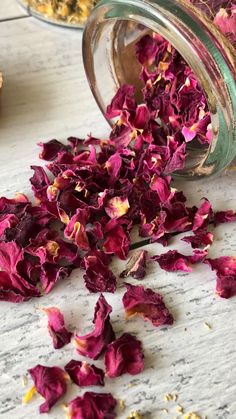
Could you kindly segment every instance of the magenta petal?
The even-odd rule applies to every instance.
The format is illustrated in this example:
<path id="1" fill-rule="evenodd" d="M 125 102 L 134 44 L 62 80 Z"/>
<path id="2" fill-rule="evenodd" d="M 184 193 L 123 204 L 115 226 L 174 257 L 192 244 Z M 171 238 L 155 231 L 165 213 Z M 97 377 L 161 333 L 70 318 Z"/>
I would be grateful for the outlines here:
<path id="1" fill-rule="evenodd" d="M 72 360 L 65 366 L 65 370 L 69 375 L 72 381 L 79 386 L 83 387 L 88 386 L 104 386 L 104 377 L 105 375 L 103 370 L 99 368 L 98 369 L 95 365 L 85 362 L 73 360 Z"/>
<path id="2" fill-rule="evenodd" d="M 211 204 L 210 203 L 207 199 L 204 199 L 203 203 L 201 205 L 198 209 L 194 217 L 193 225 L 192 230 L 195 231 L 201 228 L 201 229 L 206 228 L 211 220 L 212 216 L 213 213 Z"/>
<path id="3" fill-rule="evenodd" d="M 95 326 L 93 331 L 88 334 L 84 336 L 75 336 L 75 345 L 78 353 L 84 356 L 87 356 L 93 359 L 97 359 L 107 346 L 111 342 L 115 339 L 115 335 L 112 326 L 110 322 L 110 314 L 112 310 L 111 306 L 107 302 L 103 295 L 101 295 L 96 303 L 93 322 Z"/>
<path id="4" fill-rule="evenodd" d="M 42 150 L 39 156 L 42 159 L 48 161 L 50 161 L 55 160 L 59 152 L 66 150 L 67 150 L 68 147 L 67 147 L 63 144 L 57 140 L 54 139 L 44 143 L 42 142 L 41 141 L 38 145 L 42 147 Z"/>
<path id="5" fill-rule="evenodd" d="M 142 286 L 136 286 L 126 283 L 125 285 L 127 290 L 122 299 L 126 314 L 126 318 L 132 317 L 137 315 L 143 317 L 147 321 L 151 321 L 154 326 L 169 325 L 173 324 L 173 317 L 168 310 L 165 305 L 163 301 L 163 297 L 159 294 L 148 288 L 146 289 Z"/>
<path id="6" fill-rule="evenodd" d="M 84 276 L 85 284 L 87 288 L 91 292 L 114 292 L 116 289 L 116 279 L 113 273 L 108 267 L 110 260 L 110 256 L 99 250 L 95 250 L 87 253 L 84 258 L 83 262 L 86 272 Z"/>
<path id="7" fill-rule="evenodd" d="M 140 341 L 135 337 L 128 333 L 124 333 L 120 338 L 109 344 L 105 353 L 105 360 L 106 374 L 111 378 L 120 376 L 125 373 L 130 373 L 128 374 L 134 375 L 138 374 L 143 371 L 144 367 L 144 355 L 142 349 L 142 345 Z"/>
<path id="8" fill-rule="evenodd" d="M 110 393 L 101 393 L 87 392 L 81 397 L 77 397 L 70 402 L 67 407 L 68 415 L 69 419 L 114 419 L 116 415 L 114 412 L 116 405 L 116 401 Z"/>
<path id="9" fill-rule="evenodd" d="M 154 256 L 152 259 L 158 262 L 161 268 L 162 269 L 171 272 L 179 271 L 190 272 L 193 270 L 190 266 L 189 258 L 188 257 L 181 254 L 175 250 L 171 250 L 166 253 L 159 256 Z"/>
<path id="10" fill-rule="evenodd" d="M 236 258 L 227 256 L 217 258 L 213 259 L 206 259 L 205 262 L 207 264 L 211 267 L 212 270 L 216 271 L 217 278 L 216 283 L 216 291 L 219 296 L 223 298 L 229 298 L 236 295 Z"/>
<path id="11" fill-rule="evenodd" d="M 214 213 L 213 220 L 214 224 L 216 225 L 220 224 L 225 223 L 236 221 L 236 212 L 232 210 L 227 210 L 225 211 L 219 211 Z"/>
<path id="12" fill-rule="evenodd" d="M 106 117 L 109 118 L 113 118 L 120 115 L 121 111 L 124 109 L 134 109 L 136 108 L 136 104 L 134 98 L 135 89 L 134 86 L 128 85 L 122 85 L 118 90 L 111 103 L 107 108 L 106 113 Z"/>
<path id="13" fill-rule="evenodd" d="M 63 315 L 58 308 L 54 307 L 49 307 L 51 308 L 44 308 L 43 311 L 47 314 L 48 318 L 48 329 L 51 336 L 53 340 L 53 346 L 55 349 L 59 349 L 63 347 L 71 341 L 72 333 L 67 330 L 65 326 L 64 317 Z"/>
<path id="14" fill-rule="evenodd" d="M 40 413 L 44 413 L 48 412 L 59 399 L 65 394 L 67 389 L 65 372 L 59 367 L 47 367 L 42 365 L 38 365 L 28 370 L 34 382 L 37 392 L 46 400 L 40 407 Z"/>
<path id="15" fill-rule="evenodd" d="M 197 230 L 193 236 L 187 236 L 181 239 L 182 240 L 190 244 L 192 248 L 203 248 L 205 249 L 212 245 L 214 236 L 213 235 L 211 232 Z"/>

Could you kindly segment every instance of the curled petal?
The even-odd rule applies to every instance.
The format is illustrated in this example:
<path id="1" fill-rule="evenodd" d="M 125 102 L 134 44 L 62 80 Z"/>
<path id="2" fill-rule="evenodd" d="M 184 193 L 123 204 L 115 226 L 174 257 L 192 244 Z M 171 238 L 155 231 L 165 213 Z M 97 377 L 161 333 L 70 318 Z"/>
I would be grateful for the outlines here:
<path id="1" fill-rule="evenodd" d="M 146 273 L 145 269 L 146 265 L 147 251 L 136 251 L 132 256 L 127 263 L 126 268 L 120 275 L 121 278 L 125 278 L 129 276 L 131 276 L 134 278 L 138 279 L 142 279 L 145 277 Z"/>
<path id="2" fill-rule="evenodd" d="M 142 286 L 136 286 L 129 284 L 125 284 L 127 290 L 123 297 L 123 303 L 125 310 L 127 318 L 132 317 L 137 315 L 142 317 L 146 320 L 151 321 L 154 326 L 160 326 L 166 324 L 170 325 L 173 324 L 173 317 L 168 310 L 165 305 L 163 301 L 163 297 L 159 294 L 155 292 L 148 288 L 146 289 Z"/>
<path id="3" fill-rule="evenodd" d="M 114 419 L 116 415 L 115 416 L 114 410 L 116 406 L 116 401 L 110 393 L 101 393 L 87 392 L 81 397 L 77 397 L 70 402 L 69 403 L 66 409 L 67 411 L 67 415 L 68 419 Z"/>
<path id="4" fill-rule="evenodd" d="M 97 359 L 104 350 L 106 348 L 107 344 L 111 342 L 115 339 L 115 335 L 112 326 L 110 322 L 110 314 L 112 310 L 111 306 L 107 302 L 102 294 L 96 303 L 93 322 L 94 324 L 94 330 L 88 334 L 84 336 L 75 336 L 75 345 L 78 353 L 84 356 L 87 356 L 93 359 Z"/>
<path id="5" fill-rule="evenodd" d="M 48 317 L 48 329 L 51 336 L 53 340 L 53 345 L 55 349 L 59 349 L 63 347 L 71 341 L 72 333 L 67 330 L 65 326 L 64 317 L 63 315 L 58 308 L 54 307 L 49 307 L 51 308 L 44 308 L 43 310 L 46 314 Z"/>
<path id="6" fill-rule="evenodd" d="M 142 345 L 140 341 L 135 337 L 130 334 L 126 333 L 119 338 L 113 342 L 108 345 L 105 355 L 105 360 L 106 374 L 111 378 L 120 376 L 125 373 L 130 373 L 128 374 L 134 375 L 138 374 L 143 371 L 144 367 L 144 355 L 142 349 Z"/>
<path id="7" fill-rule="evenodd" d="M 38 365 L 28 370 L 34 382 L 35 387 L 37 391 L 46 401 L 40 406 L 40 413 L 44 413 L 48 412 L 59 399 L 65 394 L 67 389 L 66 380 L 66 374 L 61 368 L 57 367 L 47 367 L 42 365 Z"/>
<path id="8" fill-rule="evenodd" d="M 83 387 L 88 386 L 104 386 L 104 375 L 105 375 L 102 369 L 96 367 L 95 365 L 84 362 L 73 360 L 72 360 L 65 366 L 65 370 L 68 374 L 73 382 L 79 386 Z"/>

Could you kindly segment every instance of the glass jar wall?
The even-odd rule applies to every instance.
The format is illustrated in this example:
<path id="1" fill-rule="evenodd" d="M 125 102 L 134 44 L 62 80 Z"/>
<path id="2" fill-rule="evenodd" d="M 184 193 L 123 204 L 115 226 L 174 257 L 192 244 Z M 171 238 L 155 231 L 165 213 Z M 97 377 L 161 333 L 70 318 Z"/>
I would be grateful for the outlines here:
<path id="1" fill-rule="evenodd" d="M 212 137 L 210 145 L 204 145 L 197 141 L 191 141 L 188 145 L 188 156 L 185 168 L 180 174 L 188 178 L 192 178 L 211 175 L 217 173 L 226 167 L 236 155 L 236 88 L 235 79 L 236 9 L 232 2 L 220 0 L 201 1 L 197 0 L 145 0 L 103 0 L 94 9 L 86 25 L 83 42 L 83 54 L 85 68 L 91 88 L 99 106 L 104 114 L 107 106 L 120 86 L 128 83 L 136 86 L 136 99 L 141 102 L 143 83 L 140 79 L 141 66 L 137 61 L 135 52 L 137 42 L 146 35 L 160 34 L 164 38 L 178 51 L 192 70 L 204 94 L 211 117 Z M 112 125 L 115 121 L 109 121 Z"/>

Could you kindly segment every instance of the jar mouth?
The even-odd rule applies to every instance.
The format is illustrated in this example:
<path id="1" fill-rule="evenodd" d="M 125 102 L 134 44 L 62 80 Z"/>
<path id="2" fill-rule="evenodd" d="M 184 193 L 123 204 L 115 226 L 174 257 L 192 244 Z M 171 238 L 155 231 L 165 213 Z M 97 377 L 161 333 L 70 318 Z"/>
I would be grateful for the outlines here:
<path id="1" fill-rule="evenodd" d="M 191 178 L 207 176 L 217 173 L 225 168 L 235 156 L 235 128 L 234 123 L 236 86 L 227 62 L 215 44 L 208 27 L 203 21 L 197 22 L 191 15 L 190 10 L 186 11 L 180 2 L 160 0 L 143 2 L 139 0 L 132 1 L 116 0 L 103 0 L 94 10 L 85 28 L 83 42 L 83 53 L 85 69 L 89 80 L 92 91 L 99 106 L 104 115 L 108 105 L 119 87 L 124 84 L 133 84 L 136 88 L 138 102 L 140 99 L 139 94 L 143 86 L 140 79 L 140 67 L 135 56 L 135 46 L 138 40 L 147 33 L 156 32 L 168 41 L 180 54 L 193 71 L 204 94 L 210 111 L 213 136 L 210 146 L 204 146 L 196 140 L 188 145 L 189 156 L 184 169 L 176 175 Z M 115 121 L 107 121 L 112 125 Z"/>

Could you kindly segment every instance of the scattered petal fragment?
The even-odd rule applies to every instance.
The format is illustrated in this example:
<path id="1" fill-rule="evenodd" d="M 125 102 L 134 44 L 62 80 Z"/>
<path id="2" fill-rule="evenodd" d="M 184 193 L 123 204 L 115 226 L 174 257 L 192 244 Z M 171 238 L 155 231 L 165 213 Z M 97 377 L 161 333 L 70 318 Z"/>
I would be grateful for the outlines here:
<path id="1" fill-rule="evenodd" d="M 173 317 L 168 310 L 165 305 L 163 301 L 163 297 L 159 294 L 155 292 L 148 288 L 146 289 L 142 286 L 136 286 L 129 284 L 125 284 L 127 290 L 123 297 L 123 303 L 125 310 L 127 319 L 137 315 L 142 317 L 146 320 L 151 321 L 154 326 L 160 326 L 166 324 L 170 325 L 173 324 Z"/>
<path id="2" fill-rule="evenodd" d="M 102 393 L 86 392 L 82 397 L 78 397 L 72 400 L 68 405 L 66 409 L 67 411 L 67 418 L 70 419 L 114 419 L 115 417 L 114 409 L 115 409 L 117 403 L 113 396 L 109 393 Z"/>
<path id="3" fill-rule="evenodd" d="M 134 375 L 138 374 L 143 371 L 144 367 L 144 355 L 142 349 L 142 345 L 140 341 L 135 337 L 128 333 L 124 333 L 120 338 L 109 344 L 105 353 L 105 360 L 106 374 L 110 377 L 117 377 L 125 373 L 130 373 L 128 374 Z"/>
<path id="4" fill-rule="evenodd" d="M 104 386 L 104 375 L 105 375 L 102 369 L 96 367 L 95 365 L 91 364 L 91 365 L 86 362 L 77 361 L 75 360 L 71 360 L 65 367 L 65 371 L 67 372 L 71 379 L 74 383 L 81 387 L 90 386 Z"/>
<path id="5" fill-rule="evenodd" d="M 66 374 L 61 368 L 57 367 L 47 367 L 42 365 L 38 365 L 28 370 L 34 382 L 37 391 L 46 401 L 41 405 L 39 409 L 40 413 L 44 413 L 48 412 L 59 399 L 65 394 L 67 389 L 66 378 Z"/>
<path id="6" fill-rule="evenodd" d="M 71 341 L 72 333 L 67 330 L 65 326 L 64 317 L 63 315 L 58 308 L 54 307 L 49 307 L 51 308 L 44 308 L 43 311 L 47 314 L 48 318 L 48 329 L 51 336 L 53 340 L 53 345 L 55 349 L 59 349 L 63 347 Z"/>

